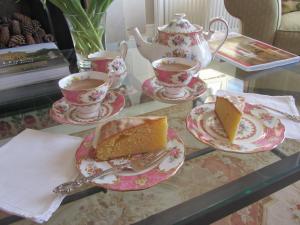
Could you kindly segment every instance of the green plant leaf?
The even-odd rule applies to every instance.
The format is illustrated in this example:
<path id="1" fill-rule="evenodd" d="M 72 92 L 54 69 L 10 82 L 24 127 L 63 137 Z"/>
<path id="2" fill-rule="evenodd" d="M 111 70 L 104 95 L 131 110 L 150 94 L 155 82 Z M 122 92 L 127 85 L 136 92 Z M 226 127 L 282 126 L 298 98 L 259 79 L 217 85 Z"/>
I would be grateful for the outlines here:
<path id="1" fill-rule="evenodd" d="M 91 53 L 101 50 L 103 50 L 102 39 L 104 32 L 105 27 L 101 27 L 101 21 L 103 14 L 99 14 L 102 12 L 105 12 L 107 8 L 112 2 L 112 0 L 91 0 L 86 11 L 82 6 L 80 0 L 48 0 L 60 9 L 63 13 L 68 21 L 69 26 L 71 34 L 73 39 L 74 45 L 77 51 L 86 56 Z M 42 0 L 40 1 L 46 1 Z"/>

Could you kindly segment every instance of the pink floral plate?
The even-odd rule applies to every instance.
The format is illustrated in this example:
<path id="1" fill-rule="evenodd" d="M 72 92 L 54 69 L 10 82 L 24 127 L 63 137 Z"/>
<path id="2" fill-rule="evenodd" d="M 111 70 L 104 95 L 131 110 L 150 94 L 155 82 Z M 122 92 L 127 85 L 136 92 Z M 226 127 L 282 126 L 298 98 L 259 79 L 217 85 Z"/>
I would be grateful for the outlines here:
<path id="1" fill-rule="evenodd" d="M 75 112 L 76 110 L 75 106 L 71 106 L 66 102 L 64 98 L 62 98 L 54 103 L 52 107 L 52 109 L 50 109 L 50 116 L 56 121 L 63 124 L 81 125 L 85 125 L 92 124 L 104 121 L 118 114 L 124 108 L 125 104 L 125 97 L 119 93 L 113 91 L 109 91 L 111 92 L 108 92 L 105 98 L 101 104 L 101 115 L 97 118 L 84 119 L 77 117 Z"/>
<path id="2" fill-rule="evenodd" d="M 187 129 L 199 140 L 217 149 L 231 152 L 248 153 L 271 150 L 283 142 L 284 138 L 285 128 L 279 119 L 273 116 L 260 106 L 246 103 L 243 116 L 241 120 L 237 136 L 234 142 L 230 143 L 228 140 L 225 132 L 214 112 L 214 104 L 206 104 L 195 107 L 186 118 Z"/>
<path id="3" fill-rule="evenodd" d="M 198 78 L 194 77 L 184 89 L 184 94 L 182 97 L 176 98 L 171 98 L 167 97 L 164 93 L 164 86 L 160 85 L 156 78 L 157 77 L 152 77 L 152 78 L 145 80 L 142 86 L 143 92 L 150 97 L 151 97 L 156 100 L 159 101 L 172 104 L 176 104 L 191 100 L 193 100 L 197 98 L 204 93 L 207 89 L 205 82 Z"/>
<path id="4" fill-rule="evenodd" d="M 93 183 L 104 188 L 112 190 L 120 191 L 139 190 L 148 188 L 166 180 L 172 176 L 175 175 L 179 168 L 183 165 L 184 159 L 184 145 L 182 141 L 173 129 L 168 129 L 168 138 L 167 149 L 169 152 L 160 163 L 159 165 L 138 173 L 130 172 L 123 173 L 118 175 L 108 175 L 102 178 L 97 178 L 93 180 Z M 95 171 L 108 169 L 122 162 L 130 160 L 130 158 L 123 158 L 107 161 L 98 162 L 94 160 L 93 156 L 94 150 L 92 144 L 94 137 L 94 132 L 85 137 L 83 141 L 77 150 L 75 157 L 77 166 L 83 176 L 91 176 Z M 132 156 L 136 160 L 137 157 L 144 157 L 148 154 L 140 154 Z"/>

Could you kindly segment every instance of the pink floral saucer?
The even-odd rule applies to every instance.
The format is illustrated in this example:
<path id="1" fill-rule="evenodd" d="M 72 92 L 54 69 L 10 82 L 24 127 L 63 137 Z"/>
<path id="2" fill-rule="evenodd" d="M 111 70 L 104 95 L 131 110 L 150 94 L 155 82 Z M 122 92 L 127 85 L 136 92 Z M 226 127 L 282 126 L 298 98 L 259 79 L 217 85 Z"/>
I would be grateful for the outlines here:
<path id="1" fill-rule="evenodd" d="M 102 178 L 97 178 L 93 180 L 93 183 L 107 189 L 119 191 L 125 191 L 146 189 L 166 180 L 172 176 L 175 175 L 179 168 L 183 165 L 184 159 L 184 145 L 182 141 L 173 129 L 168 129 L 168 138 L 167 149 L 169 152 L 158 166 L 138 173 L 131 172 L 127 172 L 121 175 L 108 175 Z M 122 162 L 130 160 L 130 158 L 123 158 L 114 160 L 98 162 L 91 157 L 93 150 L 92 144 L 94 137 L 94 132 L 85 138 L 77 150 L 75 157 L 77 166 L 83 176 L 90 176 L 97 170 L 105 170 L 119 164 L 121 159 Z M 144 157 L 148 154 L 138 154 L 131 157 L 140 157 Z"/>
<path id="2" fill-rule="evenodd" d="M 271 115 L 264 109 L 259 106 L 246 103 L 243 116 L 241 121 L 236 139 L 232 144 L 229 142 L 223 129 L 219 121 L 214 112 L 214 104 L 205 104 L 194 108 L 187 117 L 186 121 L 187 129 L 199 140 L 217 149 L 226 151 L 242 153 L 250 153 L 271 150 L 283 142 L 284 138 L 285 127 L 284 126 L 279 119 Z"/>
<path id="3" fill-rule="evenodd" d="M 197 98 L 204 93 L 207 89 L 205 82 L 198 78 L 192 78 L 192 79 L 189 83 L 184 89 L 184 94 L 182 97 L 176 98 L 171 98 L 167 97 L 164 93 L 164 86 L 160 85 L 156 78 L 157 77 L 152 77 L 152 78 L 145 80 L 142 86 L 143 92 L 147 95 L 158 101 L 173 104 L 181 103 L 186 101 L 193 100 Z"/>
<path id="4" fill-rule="evenodd" d="M 52 109 L 50 109 L 50 116 L 56 121 L 63 124 L 81 125 L 85 125 L 97 123 L 101 121 L 104 121 L 118 114 L 124 108 L 125 104 L 125 97 L 117 92 L 111 91 L 109 92 L 108 92 L 105 98 L 101 104 L 101 114 L 98 118 L 84 119 L 77 117 L 75 111 L 76 111 L 74 106 L 70 106 L 65 100 L 66 99 L 62 98 L 54 103 L 52 107 Z"/>

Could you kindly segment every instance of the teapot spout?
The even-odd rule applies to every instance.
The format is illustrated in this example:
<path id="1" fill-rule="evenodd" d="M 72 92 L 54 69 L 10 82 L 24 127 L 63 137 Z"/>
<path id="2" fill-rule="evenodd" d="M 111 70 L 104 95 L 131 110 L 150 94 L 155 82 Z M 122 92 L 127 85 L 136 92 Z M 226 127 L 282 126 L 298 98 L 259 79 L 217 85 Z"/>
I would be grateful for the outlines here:
<path id="1" fill-rule="evenodd" d="M 128 29 L 129 33 L 132 34 L 136 42 L 137 47 L 141 55 L 147 59 L 151 61 L 155 60 L 155 58 L 153 58 L 151 53 L 155 51 L 154 48 L 153 44 L 144 40 L 142 36 L 137 27 L 133 27 Z"/>

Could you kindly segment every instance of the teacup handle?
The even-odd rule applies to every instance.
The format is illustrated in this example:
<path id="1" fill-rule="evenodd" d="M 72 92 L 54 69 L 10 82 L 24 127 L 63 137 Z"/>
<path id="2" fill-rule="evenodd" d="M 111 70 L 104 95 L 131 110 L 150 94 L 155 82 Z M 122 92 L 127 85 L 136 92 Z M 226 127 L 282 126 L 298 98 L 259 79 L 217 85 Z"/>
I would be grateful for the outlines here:
<path id="1" fill-rule="evenodd" d="M 110 89 L 114 81 L 114 74 L 113 73 L 109 71 L 108 74 L 108 86 Z"/>
<path id="2" fill-rule="evenodd" d="M 212 54 L 212 58 L 213 60 L 215 56 L 219 49 L 220 49 L 227 39 L 228 38 L 229 30 L 228 24 L 224 19 L 220 18 L 216 17 L 218 18 L 213 18 L 209 23 L 209 31 L 205 38 L 207 39 L 205 40 L 209 40 L 214 33 L 215 31 L 211 29 L 212 25 L 217 22 L 220 22 L 224 24 L 226 29 L 225 36 L 225 37 L 218 47 L 216 49 Z"/>
<path id="3" fill-rule="evenodd" d="M 128 45 L 126 41 L 121 41 L 119 45 L 120 50 L 121 54 L 121 56 L 124 60 L 126 57 L 128 49 Z"/>

